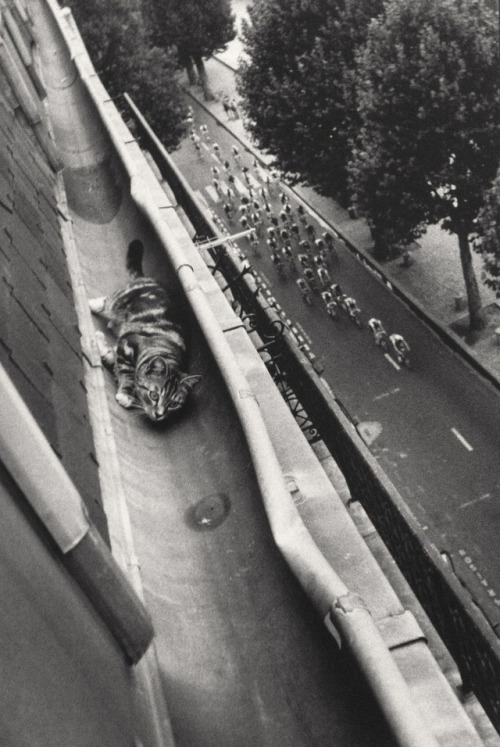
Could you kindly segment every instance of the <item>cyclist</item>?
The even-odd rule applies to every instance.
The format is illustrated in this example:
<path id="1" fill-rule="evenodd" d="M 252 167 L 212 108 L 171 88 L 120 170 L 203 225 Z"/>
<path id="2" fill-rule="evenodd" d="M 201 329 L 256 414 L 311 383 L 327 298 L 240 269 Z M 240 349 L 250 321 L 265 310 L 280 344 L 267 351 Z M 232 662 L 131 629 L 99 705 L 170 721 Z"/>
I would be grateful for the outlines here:
<path id="1" fill-rule="evenodd" d="M 297 272 L 297 267 L 296 267 L 294 254 L 291 246 L 287 242 L 284 246 L 282 250 L 283 256 L 290 266 L 291 269 L 295 272 Z"/>
<path id="2" fill-rule="evenodd" d="M 387 333 L 382 324 L 380 320 L 376 318 L 372 318 L 368 320 L 368 325 L 373 335 L 375 344 L 384 347 L 385 342 L 388 337 Z"/>
<path id="3" fill-rule="evenodd" d="M 399 362 L 403 362 L 408 365 L 409 361 L 408 356 L 409 350 L 410 352 L 410 347 L 404 338 L 399 334 L 390 334 L 390 340 L 396 354 L 397 358 Z"/>
<path id="4" fill-rule="evenodd" d="M 326 288 L 331 282 L 331 278 L 328 271 L 326 267 L 322 266 L 317 269 L 317 273 L 321 283 L 324 288 Z"/>
<path id="5" fill-rule="evenodd" d="M 231 148 L 232 155 L 236 163 L 239 164 L 240 156 L 238 147 L 236 145 L 232 145 Z"/>
<path id="6" fill-rule="evenodd" d="M 282 256 L 275 250 L 271 255 L 271 259 L 276 268 L 278 273 L 281 278 L 285 277 L 285 270 Z"/>
<path id="7" fill-rule="evenodd" d="M 333 238 L 333 236 L 327 231 L 326 231 L 322 233 L 322 238 L 329 249 L 333 248 L 334 243 Z"/>
<path id="8" fill-rule="evenodd" d="M 321 297 L 325 303 L 326 304 L 332 301 L 333 301 L 333 297 L 330 291 L 329 290 L 325 290 L 321 292 Z"/>
<path id="9" fill-rule="evenodd" d="M 344 298 L 347 296 L 343 292 L 341 287 L 338 283 L 335 283 L 331 284 L 330 289 L 334 297 L 337 301 L 342 297 Z"/>
<path id="10" fill-rule="evenodd" d="M 343 305 L 347 312 L 351 320 L 360 326 L 360 310 L 355 299 L 351 297 L 347 297 L 343 299 Z"/>
<path id="11" fill-rule="evenodd" d="M 338 319 L 338 314 L 337 305 L 330 291 L 326 290 L 321 293 L 321 296 L 325 304 L 327 312 L 331 318 Z"/>
<path id="12" fill-rule="evenodd" d="M 313 292 L 318 292 L 318 285 L 316 277 L 312 269 L 310 268 L 305 268 L 303 272 L 305 278 L 309 286 Z"/>
<path id="13" fill-rule="evenodd" d="M 224 203 L 223 208 L 224 211 L 228 220 L 232 223 L 232 219 L 233 215 L 231 205 L 227 204 L 229 203 Z"/>
<path id="14" fill-rule="evenodd" d="M 306 282 L 303 278 L 297 278 L 296 283 L 302 296 L 304 303 L 311 304 L 312 300 L 310 294 L 310 290 Z"/>

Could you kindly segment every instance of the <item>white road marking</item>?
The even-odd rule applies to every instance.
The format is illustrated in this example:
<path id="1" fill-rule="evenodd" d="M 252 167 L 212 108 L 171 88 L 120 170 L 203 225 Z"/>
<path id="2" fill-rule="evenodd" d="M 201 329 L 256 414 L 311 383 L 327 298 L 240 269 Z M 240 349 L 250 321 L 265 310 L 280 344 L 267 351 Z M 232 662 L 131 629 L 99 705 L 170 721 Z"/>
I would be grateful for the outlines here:
<path id="1" fill-rule="evenodd" d="M 248 191 L 241 181 L 236 177 L 235 176 L 234 184 L 236 188 L 240 195 L 247 196 L 248 198 Z"/>
<path id="2" fill-rule="evenodd" d="M 375 401 L 388 397 L 392 394 L 398 393 L 400 390 L 399 386 L 389 391 L 374 397 L 374 401 Z"/>
<path id="3" fill-rule="evenodd" d="M 451 428 L 451 431 L 462 444 L 468 451 L 473 451 L 473 448 L 465 439 L 459 432 L 456 428 Z"/>
<path id="4" fill-rule="evenodd" d="M 484 500 L 491 498 L 491 494 L 489 493 L 485 493 L 485 494 L 475 499 L 466 502 L 461 505 L 460 508 L 461 509 L 468 507 Z"/>
<path id="5" fill-rule="evenodd" d="M 205 187 L 206 192 L 208 193 L 211 198 L 213 202 L 218 203 L 219 201 L 219 197 L 217 192 L 213 186 L 209 185 Z"/>
<path id="6" fill-rule="evenodd" d="M 398 370 L 400 370 L 400 367 L 397 362 L 393 360 L 391 356 L 387 353 L 384 353 L 385 358 Z"/>
<path id="7" fill-rule="evenodd" d="M 249 181 L 250 181 L 253 188 L 256 189 L 260 188 L 261 185 L 259 181 L 254 177 L 252 173 L 248 173 Z"/>

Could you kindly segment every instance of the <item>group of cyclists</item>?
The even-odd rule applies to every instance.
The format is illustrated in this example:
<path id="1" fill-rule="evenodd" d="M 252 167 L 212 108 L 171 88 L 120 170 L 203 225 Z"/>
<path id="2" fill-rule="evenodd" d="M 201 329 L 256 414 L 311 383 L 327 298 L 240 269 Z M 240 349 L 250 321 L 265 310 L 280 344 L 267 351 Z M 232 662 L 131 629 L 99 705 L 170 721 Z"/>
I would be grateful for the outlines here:
<path id="1" fill-rule="evenodd" d="M 190 122 L 191 139 L 198 153 L 202 158 L 200 142 L 205 144 L 204 151 L 213 153 L 213 163 L 210 168 L 212 177 L 212 185 L 222 205 L 226 220 L 231 225 L 248 231 L 247 240 L 254 256 L 261 257 L 264 248 L 281 280 L 285 280 L 290 275 L 295 277 L 295 283 L 305 304 L 312 305 L 314 296 L 321 300 L 321 304 L 331 319 L 338 321 L 343 314 L 358 327 L 362 327 L 361 311 L 355 298 L 343 291 L 340 285 L 332 280 L 330 267 L 336 255 L 334 236 L 327 230 L 320 232 L 304 206 L 300 202 L 292 205 L 285 191 L 280 190 L 279 174 L 275 171 L 266 169 L 254 158 L 251 168 L 243 165 L 239 148 L 236 144 L 232 145 L 229 157 L 225 157 L 218 143 L 212 141 L 208 127 L 202 123 L 197 133 L 193 118 Z M 372 318 L 367 322 L 375 343 L 385 352 L 394 354 L 399 364 L 409 365 L 409 346 L 401 335 L 387 333 L 379 319 Z M 276 195 L 279 199 L 279 208 L 274 207 Z"/>

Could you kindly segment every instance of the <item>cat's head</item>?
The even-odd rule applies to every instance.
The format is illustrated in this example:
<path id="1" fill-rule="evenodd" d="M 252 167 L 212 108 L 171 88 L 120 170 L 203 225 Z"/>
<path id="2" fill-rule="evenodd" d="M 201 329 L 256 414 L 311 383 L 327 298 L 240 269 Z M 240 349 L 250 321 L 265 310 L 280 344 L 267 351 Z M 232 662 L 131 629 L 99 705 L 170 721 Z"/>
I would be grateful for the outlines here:
<path id="1" fill-rule="evenodd" d="M 135 382 L 135 388 L 136 396 L 142 408 L 149 419 L 155 422 L 161 422 L 176 413 L 183 407 L 196 384 L 201 380 L 201 376 L 184 374 L 161 356 L 155 356 L 136 369 Z"/>

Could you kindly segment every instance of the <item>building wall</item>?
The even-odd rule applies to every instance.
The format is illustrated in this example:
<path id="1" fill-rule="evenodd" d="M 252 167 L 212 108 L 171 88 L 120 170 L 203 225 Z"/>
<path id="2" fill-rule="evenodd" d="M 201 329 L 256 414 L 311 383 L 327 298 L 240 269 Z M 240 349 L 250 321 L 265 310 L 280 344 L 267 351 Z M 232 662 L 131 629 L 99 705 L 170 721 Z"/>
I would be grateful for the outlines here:
<path id="1" fill-rule="evenodd" d="M 0 192 L 0 360 L 80 492 L 92 519 L 106 540 L 106 522 L 101 503 L 98 474 L 85 392 L 80 337 L 59 223 L 55 193 L 56 178 L 30 129 L 15 106 L 4 80 L 0 80 Z"/>

